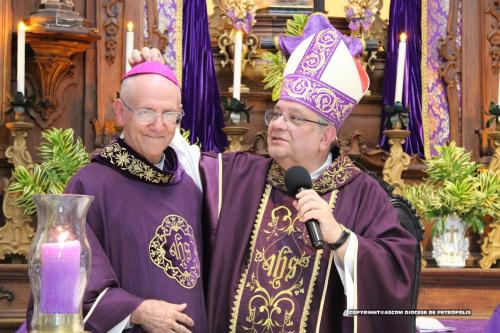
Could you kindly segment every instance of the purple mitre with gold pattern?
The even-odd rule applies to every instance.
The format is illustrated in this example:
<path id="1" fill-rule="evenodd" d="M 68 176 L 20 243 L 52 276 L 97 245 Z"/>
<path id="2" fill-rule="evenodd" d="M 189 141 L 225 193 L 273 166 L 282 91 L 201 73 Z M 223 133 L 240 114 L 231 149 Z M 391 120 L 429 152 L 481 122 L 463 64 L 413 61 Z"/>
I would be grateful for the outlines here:
<path id="1" fill-rule="evenodd" d="M 299 103 L 311 109 L 337 128 L 338 130 L 368 89 L 369 81 L 367 73 L 353 56 L 345 42 L 341 33 L 332 27 L 332 28 L 322 30 L 306 38 L 297 46 L 288 59 L 283 76 L 280 99 L 287 100 Z"/>

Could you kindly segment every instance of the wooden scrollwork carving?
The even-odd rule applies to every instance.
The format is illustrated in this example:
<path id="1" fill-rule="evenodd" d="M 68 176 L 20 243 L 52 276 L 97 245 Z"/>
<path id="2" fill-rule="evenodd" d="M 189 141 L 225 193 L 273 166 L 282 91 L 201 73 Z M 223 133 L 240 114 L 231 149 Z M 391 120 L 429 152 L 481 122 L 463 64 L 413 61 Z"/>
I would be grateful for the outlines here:
<path id="1" fill-rule="evenodd" d="M 115 63 L 116 57 L 116 50 L 118 42 L 117 36 L 119 31 L 118 11 L 116 5 L 119 2 L 123 2 L 123 0 L 109 0 L 103 4 L 104 8 L 105 8 L 106 18 L 104 22 L 105 42 L 105 58 L 108 64 L 111 65 Z"/>
<path id="2" fill-rule="evenodd" d="M 459 0 L 451 0 L 450 5 L 450 16 L 448 20 L 446 37 L 440 39 L 439 51 L 445 62 L 440 67 L 440 74 L 446 85 L 448 105 L 449 105 L 451 138 L 456 141 L 458 146 L 462 144 L 462 130 L 459 95 L 457 88 L 457 78 L 461 73 L 461 60 L 460 51 L 461 51 L 457 45 L 457 28 L 459 5 Z"/>

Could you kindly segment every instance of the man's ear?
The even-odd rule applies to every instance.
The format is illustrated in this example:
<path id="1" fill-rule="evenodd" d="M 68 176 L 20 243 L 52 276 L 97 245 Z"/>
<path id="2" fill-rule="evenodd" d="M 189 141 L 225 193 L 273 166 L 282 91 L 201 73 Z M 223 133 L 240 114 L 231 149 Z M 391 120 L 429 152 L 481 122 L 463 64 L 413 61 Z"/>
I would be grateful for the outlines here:
<path id="1" fill-rule="evenodd" d="M 124 107 L 122 102 L 120 99 L 116 99 L 113 106 L 114 108 L 114 112 L 118 126 L 123 127 L 125 126 L 124 111 Z"/>
<path id="2" fill-rule="evenodd" d="M 330 148 L 335 141 L 337 137 L 337 129 L 333 126 L 327 126 L 324 131 L 320 143 L 320 149 L 330 151 Z"/>

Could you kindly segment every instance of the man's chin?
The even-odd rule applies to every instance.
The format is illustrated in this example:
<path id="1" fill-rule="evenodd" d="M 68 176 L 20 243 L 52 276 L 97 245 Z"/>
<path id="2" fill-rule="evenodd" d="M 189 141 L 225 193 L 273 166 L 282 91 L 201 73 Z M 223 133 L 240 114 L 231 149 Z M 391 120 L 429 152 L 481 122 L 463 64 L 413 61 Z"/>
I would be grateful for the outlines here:
<path id="1" fill-rule="evenodd" d="M 284 150 L 274 146 L 270 146 L 268 149 L 268 153 L 270 157 L 276 160 L 281 158 L 286 155 Z"/>

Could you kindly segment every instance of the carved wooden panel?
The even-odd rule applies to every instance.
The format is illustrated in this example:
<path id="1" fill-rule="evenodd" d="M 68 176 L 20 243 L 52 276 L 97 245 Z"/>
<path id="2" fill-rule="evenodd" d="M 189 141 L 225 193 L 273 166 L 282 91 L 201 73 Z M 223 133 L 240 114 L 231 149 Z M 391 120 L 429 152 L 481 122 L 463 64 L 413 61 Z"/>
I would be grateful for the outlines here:
<path id="1" fill-rule="evenodd" d="M 454 269 L 436 268 L 427 268 L 422 271 L 418 304 L 418 309 L 468 309 L 472 310 L 472 315 L 463 319 L 489 319 L 500 299 L 500 289 L 497 287 L 500 283 L 500 269 L 495 269 L 485 270 L 477 268 Z"/>
<path id="2" fill-rule="evenodd" d="M 124 25 L 122 21 L 121 23 L 118 18 L 118 8 L 117 3 L 122 2 L 123 4 L 123 0 L 108 0 L 104 5 L 105 13 L 106 17 L 103 24 L 104 28 L 105 38 L 104 42 L 105 48 L 105 58 L 107 63 L 111 65 L 115 63 L 117 49 L 119 37 L 120 24 Z"/>
<path id="3" fill-rule="evenodd" d="M 500 1 L 496 0 L 489 0 L 485 3 L 483 26 L 486 35 L 483 41 L 483 46 L 485 50 L 483 78 L 484 85 L 483 92 L 483 104 L 487 108 L 490 102 L 498 103 L 498 87 L 500 72 Z M 482 154 L 490 155 L 494 150 L 493 145 L 488 146 L 488 131 L 484 130 L 481 134 L 482 143 L 481 141 Z M 487 115 L 483 114 L 482 119 L 483 128 L 484 128 L 488 117 Z"/>
<path id="4" fill-rule="evenodd" d="M 450 116 L 450 133 L 452 140 L 456 141 L 458 145 L 462 145 L 459 93 L 457 87 L 458 77 L 461 73 L 461 50 L 458 49 L 456 41 L 457 37 L 457 25 L 459 13 L 459 4 L 460 0 L 451 0 L 449 14 L 446 36 L 440 39 L 439 52 L 444 61 L 440 68 L 440 73 L 441 77 L 445 83 L 446 87 Z"/>
<path id="5" fill-rule="evenodd" d="M 487 36 L 486 36 L 490 46 L 488 52 L 491 58 L 491 69 L 495 74 L 499 74 L 500 64 L 500 0 L 489 0 L 486 7 L 485 12 L 490 15 L 492 19 L 490 27 L 487 32 Z"/>
<path id="6" fill-rule="evenodd" d="M 96 23 L 104 32 L 103 39 L 97 43 L 95 70 L 97 89 L 96 93 L 97 99 L 95 106 L 97 113 L 90 121 L 93 125 L 92 131 L 95 137 L 94 147 L 101 147 L 109 141 L 110 136 L 116 135 L 114 123 L 113 103 L 117 96 L 120 88 L 121 78 L 124 73 L 126 60 L 124 43 L 126 31 L 126 25 L 129 21 L 133 23 L 134 31 L 134 48 L 140 48 L 143 46 L 144 12 L 144 6 L 145 0 L 132 1 L 116 0 L 95 0 L 96 6 Z"/>
<path id="7" fill-rule="evenodd" d="M 27 265 L 17 264 L 0 264 L 0 333 L 15 332 L 24 321 L 25 319 L 27 306 L 31 292 L 28 273 L 28 269 Z"/>

